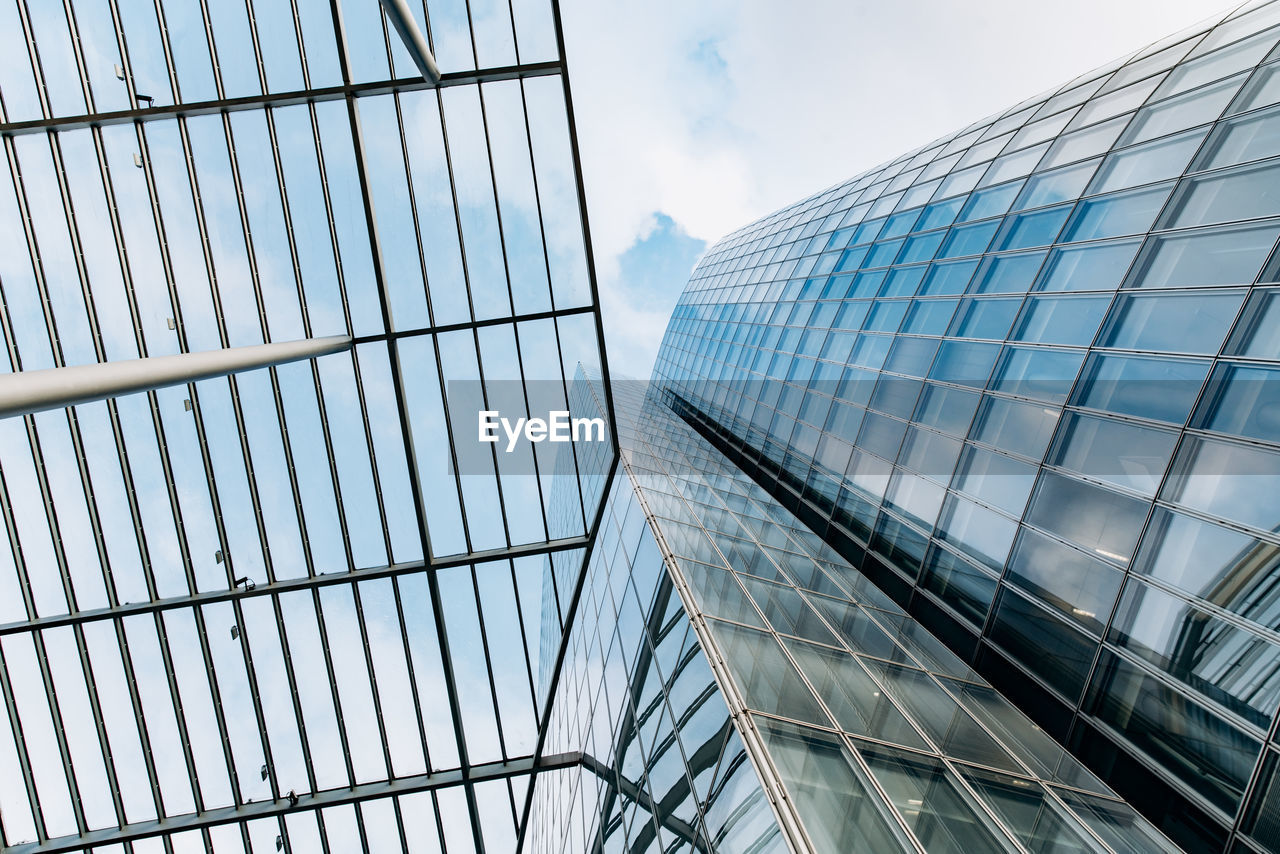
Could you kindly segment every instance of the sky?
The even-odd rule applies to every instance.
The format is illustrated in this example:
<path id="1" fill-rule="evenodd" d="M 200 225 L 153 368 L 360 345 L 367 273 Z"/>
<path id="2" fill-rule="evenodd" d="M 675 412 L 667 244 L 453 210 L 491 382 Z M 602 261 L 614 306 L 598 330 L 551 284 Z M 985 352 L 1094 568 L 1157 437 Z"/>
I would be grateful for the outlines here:
<path id="1" fill-rule="evenodd" d="M 611 374 L 647 379 L 671 311 L 700 255 L 721 236 L 765 214 L 1144 46 L 1226 8 L 1220 0 L 813 0 L 785 3 L 775 0 L 563 0 L 561 8 Z"/>

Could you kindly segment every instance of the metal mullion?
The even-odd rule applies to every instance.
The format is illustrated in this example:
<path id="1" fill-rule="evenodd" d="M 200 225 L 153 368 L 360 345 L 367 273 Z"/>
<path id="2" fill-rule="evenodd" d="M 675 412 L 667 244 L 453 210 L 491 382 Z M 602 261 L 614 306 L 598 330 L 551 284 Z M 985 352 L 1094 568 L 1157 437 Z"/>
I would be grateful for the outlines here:
<path id="1" fill-rule="evenodd" d="M 299 733 L 299 744 L 307 775 L 309 790 L 317 791 L 317 781 L 306 731 L 306 723 L 301 704 L 297 678 L 292 663 L 292 656 L 279 595 L 270 595 L 277 631 L 277 638 L 281 648 L 283 666 L 285 670 L 291 700 Z M 282 796 L 278 790 L 272 789 L 277 800 Z M 271 774 L 274 782 L 274 771 L 272 767 Z"/>
<path id="2" fill-rule="evenodd" d="M 437 91 L 436 98 L 441 130 L 441 138 L 453 209 L 459 249 L 459 258 L 463 276 L 463 281 L 467 296 L 470 319 L 473 323 L 477 320 L 474 297 L 470 282 L 470 276 L 466 253 L 466 243 L 462 226 L 459 202 L 443 102 L 443 97 Z"/>
<path id="3" fill-rule="evenodd" d="M 273 109 L 269 106 L 263 108 L 276 178 L 287 242 L 290 261 L 302 320 L 304 337 L 313 337 L 311 322 L 307 308 L 299 257 L 292 217 L 291 207 L 285 185 L 283 167 L 275 125 Z"/>
<path id="4" fill-rule="evenodd" d="M 311 89 L 311 79 L 307 61 L 305 41 L 297 4 L 298 0 L 288 0 L 297 44 L 304 89 Z M 264 87 L 264 92 L 268 91 Z"/>
<path id="5" fill-rule="evenodd" d="M 115 32 L 117 45 L 120 52 L 122 69 L 124 73 L 124 83 L 131 110 L 136 110 L 138 103 L 133 83 L 132 67 L 122 20 L 119 13 L 118 0 L 107 0 Z M 95 130 L 95 140 L 98 135 Z"/>
<path id="6" fill-rule="evenodd" d="M 251 648 L 247 640 L 246 631 L 247 626 L 242 607 L 238 599 L 232 599 L 232 607 L 236 625 L 239 629 L 242 638 L 241 647 L 255 720 L 263 753 L 264 763 L 267 769 L 270 788 L 273 793 L 278 793 L 279 789 L 268 732 L 268 727 L 261 699 L 261 694 L 255 668 L 253 662 Z M 202 607 L 196 606 L 195 611 L 201 611 Z"/>
<path id="7" fill-rule="evenodd" d="M 42 448 L 35 426 L 35 418 L 29 415 L 22 418 L 33 460 L 33 466 L 39 492 L 39 496 L 44 506 L 45 521 L 48 526 L 57 569 L 62 585 L 68 608 L 72 611 L 77 610 L 77 603 L 73 584 L 63 545 L 63 541 L 45 468 Z"/>
<path id="8" fill-rule="evenodd" d="M 80 791 L 66 736 L 66 729 L 58 702 L 42 634 L 34 631 L 31 635 L 33 647 L 45 689 L 51 720 L 68 787 L 73 814 L 77 825 L 81 833 L 85 833 L 88 829 L 84 813 Z"/>
<path id="9" fill-rule="evenodd" d="M 423 280 L 423 293 L 426 304 L 429 327 L 436 327 L 435 315 L 430 294 L 431 290 L 425 257 L 416 196 L 414 189 L 412 168 L 404 125 L 400 93 L 394 93 L 392 97 L 400 140 L 401 153 L 405 172 L 407 194 L 416 243 L 419 266 Z"/>
<path id="10" fill-rule="evenodd" d="M 516 617 L 519 624 L 522 648 L 529 684 L 531 705 L 536 718 L 539 710 L 539 705 L 534 677 L 529 652 L 528 637 L 525 627 L 523 611 L 520 599 L 520 587 L 517 580 L 514 560 L 507 560 L 509 566 L 514 600 L 516 605 Z M 515 821 L 518 827 L 518 816 Z"/>
<path id="11" fill-rule="evenodd" d="M 166 70 L 169 77 L 173 101 L 175 105 L 182 102 L 181 91 L 173 59 L 173 54 L 168 35 L 168 28 L 163 9 L 163 0 L 153 0 Z"/>
<path id="12" fill-rule="evenodd" d="M 112 236 L 133 328 L 135 342 L 139 356 L 146 357 L 148 352 L 143 333 L 143 325 L 133 284 L 133 278 L 128 259 L 128 253 L 122 228 L 112 180 L 100 129 L 95 127 L 91 132 L 106 204 L 107 212 L 111 227 Z"/>
<path id="13" fill-rule="evenodd" d="M 494 485 L 498 500 L 498 512 L 501 519 L 504 539 L 508 546 L 513 545 L 502 481 L 502 475 L 497 456 L 497 446 L 495 442 L 488 450 L 493 463 Z M 472 328 L 471 333 L 472 341 L 475 348 L 478 379 L 484 410 L 490 410 L 488 384 L 485 378 L 482 350 L 478 328 Z M 463 502 L 461 507 L 465 525 L 467 510 L 466 502 Z M 549 536 L 544 524 L 543 537 Z M 453 441 L 451 435 L 450 440 L 451 446 Z M 455 464 L 455 472 L 459 470 Z M 461 478 L 459 471 L 459 483 Z M 523 376 L 521 381 L 523 387 Z"/>
<path id="14" fill-rule="evenodd" d="M 507 757 L 506 745 L 502 722 L 502 715 L 496 689 L 496 684 L 493 671 L 492 658 L 486 631 L 477 574 L 474 565 L 470 569 L 473 593 L 475 597 L 477 621 L 481 637 L 481 646 L 483 650 L 490 695 L 494 707 L 496 727 L 500 750 L 503 757 Z"/>
<path id="15" fill-rule="evenodd" d="M 184 705 L 176 680 L 176 673 L 168 643 L 162 615 L 157 613 L 151 616 L 152 627 L 156 633 L 157 643 L 160 651 L 170 695 L 170 699 L 175 718 L 175 725 L 178 731 L 183 754 L 192 788 L 192 794 L 195 810 L 200 813 L 205 810 L 203 794 L 199 785 L 199 777 L 196 770 L 190 737 L 185 720 Z"/>
<path id="16" fill-rule="evenodd" d="M 600 380 L 605 396 L 605 407 L 615 452 L 621 447 L 617 431 L 615 412 L 602 317 L 600 310 L 601 300 L 594 262 L 594 255 L 586 209 L 586 199 L 580 154 L 578 145 L 568 68 L 565 59 L 566 52 L 559 0 L 550 0 L 557 47 L 557 56 L 560 62 L 560 71 L 570 152 L 573 169 L 583 242 L 585 264 L 595 323 L 597 344 L 599 349 L 601 376 Z"/>
<path id="17" fill-rule="evenodd" d="M 348 573 L 355 569 L 354 557 L 349 528 L 339 480 L 333 440 L 329 426 L 326 407 L 318 364 L 315 360 L 310 360 L 314 392 L 316 396 L 318 414 L 325 447 L 339 528 Z M 315 572 L 312 559 L 308 558 L 309 570 Z"/>
<path id="18" fill-rule="evenodd" d="M 42 113 L 47 119 L 53 116 L 38 49 L 32 28 L 26 0 L 17 0 L 17 11 L 27 45 L 29 63 L 33 73 L 33 78 L 40 103 Z"/>
<path id="19" fill-rule="evenodd" d="M 371 696 L 388 779 L 395 779 L 395 774 L 388 739 L 386 733 L 387 729 L 376 682 L 376 672 L 372 656 L 371 645 L 358 584 L 353 582 L 351 588 L 355 612 L 358 624 L 363 655 L 368 675 Z"/>
<path id="20" fill-rule="evenodd" d="M 42 258 L 28 202 L 26 184 L 23 179 L 15 145 L 11 138 L 5 137 L 4 143 L 19 212 L 30 258 L 34 282 L 39 299 L 55 367 L 64 366 L 63 352 L 46 280 Z"/>
<path id="21" fill-rule="evenodd" d="M 42 808 L 34 780 L 30 758 L 28 754 L 14 694 L 2 645 L 0 645 L 0 693 L 3 697 L 6 706 L 24 785 L 32 812 L 33 824 L 39 841 L 43 842 L 49 838 L 45 828 Z"/>
<path id="22" fill-rule="evenodd" d="M 351 351 L 355 389 L 362 421 L 365 441 L 373 483 L 374 494 L 388 562 L 394 557 L 386 507 L 381 482 L 381 477 L 377 466 L 375 446 L 360 364 L 358 350 L 353 347 Z"/>
<path id="23" fill-rule="evenodd" d="M 114 756 L 111 748 L 95 680 L 82 627 L 76 625 L 73 630 L 87 693 L 99 741 L 105 771 L 110 788 L 112 801 L 118 824 L 123 824 L 126 818 L 119 783 L 114 764 Z"/>
<path id="24" fill-rule="evenodd" d="M 315 612 L 330 693 L 334 708 L 337 732 L 342 746 L 344 763 L 351 786 L 357 784 L 341 701 L 337 687 L 337 680 L 319 591 L 314 588 L 311 592 L 312 605 Z"/>
<path id="25" fill-rule="evenodd" d="M 189 352 L 187 339 L 168 240 L 166 228 L 164 224 L 159 197 L 156 191 L 156 181 L 151 162 L 145 131 L 141 122 L 135 124 L 135 132 L 139 146 L 153 222 L 156 231 L 157 245 L 165 278 L 175 325 L 175 335 L 177 339 L 179 352 Z"/>
<path id="26" fill-rule="evenodd" d="M 362 850 L 369 851 L 368 837 L 365 829 L 363 816 L 361 806 L 366 802 L 362 802 L 352 805 L 352 812 L 354 816 L 358 835 Z"/>
<path id="27" fill-rule="evenodd" d="M 165 818 L 164 796 L 155 766 L 149 731 L 146 722 L 131 657 L 129 653 L 127 636 L 124 628 L 123 619 L 115 618 L 111 622 L 116 634 L 117 649 L 134 713 L 134 721 L 137 732 L 157 816 Z"/>
<path id="28" fill-rule="evenodd" d="M 399 581 L 394 577 L 391 581 L 391 586 L 403 651 L 415 716 L 415 721 L 423 748 L 425 766 L 428 771 L 433 767 L 431 762 L 430 747 L 425 729 L 424 718 L 408 635 L 407 625 L 405 620 Z"/>
<path id="29" fill-rule="evenodd" d="M 220 739 L 235 804 L 241 802 L 241 793 L 238 774 L 231 747 L 231 742 L 221 697 L 221 692 L 216 679 L 216 670 L 208 643 L 207 630 L 202 609 L 197 607 L 192 609 L 206 670 L 205 675 L 209 688 Z"/>
<path id="30" fill-rule="evenodd" d="M 254 57 L 261 92 L 265 94 L 269 91 L 260 39 L 256 23 L 256 18 L 252 0 L 244 0 L 247 22 L 250 34 L 250 42 Z M 273 0 L 267 0 L 268 4 Z"/>
<path id="31" fill-rule="evenodd" d="M 78 25 L 76 20 L 72 3 L 68 0 L 63 0 L 64 15 L 68 26 L 68 32 L 87 110 L 92 114 L 95 110 L 90 80 L 85 63 Z"/>
<path id="32" fill-rule="evenodd" d="M 207 0 L 198 0 L 206 39 L 209 49 L 216 94 L 219 99 L 225 99 L 225 92 L 222 80 L 215 40 Z"/>

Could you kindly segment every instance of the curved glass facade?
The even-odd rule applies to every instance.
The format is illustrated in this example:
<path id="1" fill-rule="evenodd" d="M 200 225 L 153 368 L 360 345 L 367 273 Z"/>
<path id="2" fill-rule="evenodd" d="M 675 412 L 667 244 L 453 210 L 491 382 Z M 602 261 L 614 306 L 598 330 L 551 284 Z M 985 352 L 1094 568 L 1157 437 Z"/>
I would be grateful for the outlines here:
<path id="1" fill-rule="evenodd" d="M 1274 590 L 1280 566 L 1280 298 L 1280 49 L 1280 3 L 1251 5 L 1177 35 L 742 228 L 708 250 L 679 301 L 659 355 L 653 383 L 668 403 L 856 567 L 1189 851 L 1274 849 L 1273 749 L 1280 694 L 1280 627 Z"/>

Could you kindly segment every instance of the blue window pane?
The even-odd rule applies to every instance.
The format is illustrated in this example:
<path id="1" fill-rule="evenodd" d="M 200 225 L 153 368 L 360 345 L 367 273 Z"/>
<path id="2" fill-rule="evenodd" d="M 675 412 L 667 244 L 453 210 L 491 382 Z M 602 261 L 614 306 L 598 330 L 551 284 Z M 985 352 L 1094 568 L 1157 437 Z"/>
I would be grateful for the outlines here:
<path id="1" fill-rule="evenodd" d="M 1034 208 L 1075 199 L 1081 195 L 1098 165 L 1096 160 L 1049 172 L 1045 172 L 1035 175 L 1028 180 L 1019 198 L 1015 210 Z"/>
<path id="2" fill-rule="evenodd" d="M 1162 218 L 1163 227 L 1186 227 L 1221 222 L 1259 218 L 1280 214 L 1280 162 L 1268 161 L 1258 165 L 1240 167 L 1223 172 L 1189 179 L 1180 185 L 1168 210 Z"/>
<path id="3" fill-rule="evenodd" d="M 1057 427 L 1060 411 L 1036 404 L 988 396 L 983 399 L 970 436 L 977 441 L 1038 461 L 1042 458 L 1050 440 Z"/>
<path id="4" fill-rule="evenodd" d="M 897 237 L 907 234 L 920 216 L 921 210 L 917 209 L 891 215 L 887 220 L 879 238 L 884 239 Z"/>
<path id="5" fill-rule="evenodd" d="M 951 387 L 926 383 L 917 406 L 914 421 L 953 435 L 962 436 L 968 432 L 972 418 L 979 402 L 979 394 Z"/>
<path id="6" fill-rule="evenodd" d="M 954 341 L 944 341 L 939 351 L 929 375 L 930 378 L 962 385 L 981 387 L 985 384 L 999 350 L 998 345 L 974 342 Z"/>
<path id="7" fill-rule="evenodd" d="M 861 265 L 867 254 L 868 247 L 863 247 L 846 250 L 841 254 L 840 259 L 835 268 L 836 272 L 847 272 L 857 270 Z"/>
<path id="8" fill-rule="evenodd" d="M 1193 596 L 1233 612 L 1263 627 L 1274 629 L 1280 626 L 1280 605 L 1269 592 L 1280 564 L 1280 546 L 1262 541 L 1229 528 L 1156 506 L 1134 561 L 1133 571 L 1154 577 Z"/>
<path id="9" fill-rule="evenodd" d="M 1280 149 L 1280 109 L 1273 108 L 1256 114 L 1224 121 L 1216 125 L 1203 151 L 1197 158 L 1196 170 L 1213 169 L 1276 156 Z M 1271 76 L 1280 82 L 1280 66 L 1273 66 Z"/>
<path id="10" fill-rule="evenodd" d="M 1028 301 L 1013 336 L 1013 340 L 1078 346 L 1086 346 L 1091 343 L 1111 301 L 1109 296 L 1095 297 L 1036 297 Z"/>
<path id="11" fill-rule="evenodd" d="M 949 333 L 956 337 L 979 338 L 1001 340 L 1005 339 L 1012 323 L 1022 303 L 1021 298 L 971 299 L 964 300 Z"/>
<path id="12" fill-rule="evenodd" d="M 907 301 L 890 301 L 886 302 L 876 302 L 872 309 L 864 326 L 865 330 L 879 332 L 896 332 L 905 314 L 908 305 Z"/>
<path id="13" fill-rule="evenodd" d="M 1044 251 L 1011 255 L 995 256 L 987 258 L 968 289 L 973 293 L 1017 293 L 1029 291 L 1045 257 Z"/>
<path id="14" fill-rule="evenodd" d="M 1280 359 L 1280 290 L 1271 289 L 1259 290 L 1253 292 L 1225 350 L 1226 354 L 1268 359 Z"/>
<path id="15" fill-rule="evenodd" d="M 1280 444 L 1280 368 L 1231 364 L 1219 364 L 1215 370 L 1193 423 L 1198 427 Z"/>
<path id="16" fill-rule="evenodd" d="M 1240 290 L 1218 291 L 1173 292 L 1165 294 L 1125 294 L 1116 301 L 1100 341 L 1101 346 L 1138 350 L 1207 354 L 1217 353 L 1244 299 L 1245 292 Z"/>
<path id="17" fill-rule="evenodd" d="M 845 294 L 846 298 L 867 298 L 876 296 L 879 292 L 887 275 L 887 271 L 862 272 L 856 275 L 853 279 L 849 288 Z"/>
<path id="18" fill-rule="evenodd" d="M 919 377 L 924 377 L 928 370 L 938 346 L 938 341 L 934 339 L 900 336 L 895 339 L 894 344 L 883 370 Z M 914 398 L 912 405 L 901 417 L 907 417 L 914 406 Z"/>
<path id="19" fill-rule="evenodd" d="M 952 545 L 991 569 L 998 570 L 1003 566 L 1017 530 L 1017 522 L 994 511 L 954 495 L 949 495 L 938 519 L 936 535 L 938 539 Z"/>
<path id="20" fill-rule="evenodd" d="M 918 229 L 922 231 L 948 226 L 956 219 L 962 204 L 965 200 L 962 196 L 947 201 L 936 203 L 925 208 L 923 215 L 918 224 Z"/>
<path id="21" fill-rule="evenodd" d="M 886 266 L 892 263 L 903 243 L 902 238 L 884 243 L 877 243 L 872 246 L 864 266 L 869 267 L 877 267 Z"/>
<path id="22" fill-rule="evenodd" d="M 1001 357 L 991 384 L 993 390 L 1055 402 L 1063 402 L 1068 395 L 1083 359 L 1083 353 L 1025 347 L 1007 347 Z"/>
<path id="23" fill-rule="evenodd" d="M 926 271 L 925 265 L 915 267 L 899 268 L 891 271 L 879 293 L 879 297 L 902 297 L 914 295 L 918 286 Z"/>
<path id="24" fill-rule="evenodd" d="M 850 241 L 850 245 L 856 245 L 870 242 L 876 238 L 881 230 L 885 223 L 885 219 L 881 218 L 865 222 L 858 226 L 857 230 L 853 237 Z"/>
<path id="25" fill-rule="evenodd" d="M 1003 214 L 1008 211 L 1024 182 L 1018 181 L 1007 184 L 986 188 L 971 195 L 960 216 L 959 222 L 967 222 Z"/>
<path id="26" fill-rule="evenodd" d="M 949 295 L 963 293 L 979 262 L 975 259 L 948 263 L 936 263 L 932 265 L 920 290 L 920 295 Z"/>
<path id="27" fill-rule="evenodd" d="M 1149 502 L 1129 497 L 1059 474 L 1046 471 L 1042 475 L 1027 515 L 1027 521 L 1068 541 L 1103 559 L 1123 565 L 1128 563 L 1146 518 Z"/>
<path id="28" fill-rule="evenodd" d="M 995 244 L 997 250 L 1019 249 L 1052 244 L 1072 210 L 1072 205 L 1066 204 L 1061 206 L 1010 217 L 1006 222 L 1001 234 Z"/>
<path id="29" fill-rule="evenodd" d="M 859 330 L 872 304 L 868 301 L 849 301 L 842 304 L 834 320 L 833 327 L 846 330 Z"/>
<path id="30" fill-rule="evenodd" d="M 1138 240 L 1092 244 L 1075 247 L 1065 247 L 1052 250 L 1039 278 L 1035 289 L 1045 291 L 1110 290 L 1118 287 L 1129 267 L 1141 244 Z"/>
<path id="31" fill-rule="evenodd" d="M 1198 396 L 1208 370 L 1208 361 L 1178 360 L 1141 356 L 1092 354 L 1088 361 L 1073 401 L 1076 405 L 1178 424 L 1184 423 Z"/>
<path id="32" fill-rule="evenodd" d="M 952 299 L 943 300 L 917 300 L 913 302 L 902 329 L 906 333 L 929 335 L 943 335 L 959 301 Z"/>
<path id="33" fill-rule="evenodd" d="M 1154 187 L 1084 200 L 1079 203 L 1061 238 L 1063 242 L 1074 242 L 1142 233 L 1148 231 L 1173 187 L 1171 183 Z"/>
<path id="34" fill-rule="evenodd" d="M 1242 84 L 1246 75 L 1239 75 L 1221 83 L 1163 101 L 1140 110 L 1122 139 L 1122 144 L 1136 143 L 1216 120 Z"/>
<path id="35" fill-rule="evenodd" d="M 1280 492 L 1280 454 L 1259 448 L 1196 436 L 1187 436 L 1180 449 L 1161 493 L 1161 498 L 1216 517 L 1266 531 L 1280 530 L 1280 510 L 1274 498 Z"/>
<path id="36" fill-rule="evenodd" d="M 944 243 L 938 257 L 947 258 L 980 254 L 985 251 L 999 225 L 998 221 L 988 221 L 971 225 L 953 228 Z"/>
<path id="37" fill-rule="evenodd" d="M 1130 287 L 1179 287 L 1224 284 L 1248 284 L 1255 281 L 1280 231 L 1280 224 L 1272 222 L 1266 224 L 1197 230 L 1191 232 L 1161 235 L 1150 238 L 1125 286 Z"/>
<path id="38" fill-rule="evenodd" d="M 968 444 L 964 450 L 951 487 L 965 493 L 1014 517 L 1020 518 L 1036 478 L 1036 467 L 1009 456 Z"/>
<path id="39" fill-rule="evenodd" d="M 1173 432 L 1114 419 L 1078 413 L 1069 413 L 1064 417 L 1049 461 L 1053 464 L 1089 477 L 1148 495 L 1154 495 L 1173 451 L 1178 436 Z"/>
<path id="40" fill-rule="evenodd" d="M 1093 633 L 1101 633 L 1113 607 L 1123 579 L 1122 573 L 1112 566 L 1084 552 L 1070 547 L 1030 529 L 1023 529 L 1010 557 L 1007 577 L 1009 581 L 1041 602 L 1055 608 L 1061 616 Z"/>
<path id="41" fill-rule="evenodd" d="M 946 235 L 945 229 L 932 232 L 908 238 L 899 258 L 898 263 L 910 263 L 929 260 L 933 258 Z"/>
<path id="42" fill-rule="evenodd" d="M 1090 194 L 1105 193 L 1178 177 L 1182 174 L 1206 134 L 1206 130 L 1198 130 L 1128 149 L 1108 156 L 1090 188 Z"/>

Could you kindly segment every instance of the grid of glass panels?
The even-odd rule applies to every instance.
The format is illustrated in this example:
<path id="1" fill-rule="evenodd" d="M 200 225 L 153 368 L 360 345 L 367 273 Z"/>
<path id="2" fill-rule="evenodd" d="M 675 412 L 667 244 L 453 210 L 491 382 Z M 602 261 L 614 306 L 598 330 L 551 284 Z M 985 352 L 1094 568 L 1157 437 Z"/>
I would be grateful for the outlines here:
<path id="1" fill-rule="evenodd" d="M 776 786 L 772 800 L 797 821 L 791 850 L 903 852 L 1122 851 L 1177 851 L 1172 844 L 748 476 L 654 397 L 633 434 L 623 431 L 624 454 L 705 650 L 721 666 L 721 681 L 744 737 L 761 744 L 762 774 Z"/>
<path id="2" fill-rule="evenodd" d="M 688 617 L 674 588 L 630 477 L 618 471 L 593 554 L 554 699 L 545 748 L 547 754 L 581 753 L 582 765 L 538 775 L 525 850 L 542 854 L 591 851 L 740 852 L 785 852 L 787 848 Z"/>
<path id="3" fill-rule="evenodd" d="M 0 3 L 0 306 L 4 373 L 334 335 L 350 336 L 350 350 L 318 359 L 0 422 L 0 844 L 18 851 L 285 850 L 512 850 L 547 711 L 540 672 L 557 662 L 572 589 L 594 537 L 612 445 L 588 467 L 538 448 L 533 461 L 502 458 L 458 475 L 450 417 L 453 383 L 535 382 L 564 401 L 577 366 L 607 377 L 555 4 L 435 1 L 410 3 L 445 75 L 437 88 L 424 83 L 376 0 L 239 4 L 190 0 L 7 1 Z M 554 555 L 562 604 L 546 624 L 542 596 Z"/>
<path id="4" fill-rule="evenodd" d="M 1280 631 L 1274 595 L 1280 528 L 1280 263 L 1274 250 L 1280 225 L 1280 3 L 1250 3 L 749 225 L 718 242 L 697 267 L 668 328 L 654 377 L 679 411 L 769 487 L 808 524 L 1189 851 L 1277 850 L 1272 785 L 1280 679 Z"/>

